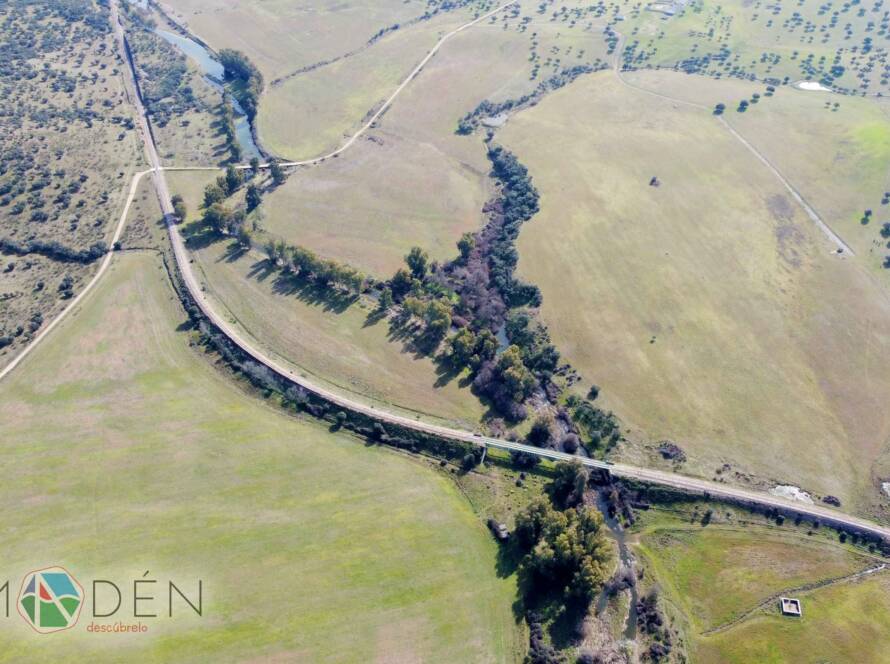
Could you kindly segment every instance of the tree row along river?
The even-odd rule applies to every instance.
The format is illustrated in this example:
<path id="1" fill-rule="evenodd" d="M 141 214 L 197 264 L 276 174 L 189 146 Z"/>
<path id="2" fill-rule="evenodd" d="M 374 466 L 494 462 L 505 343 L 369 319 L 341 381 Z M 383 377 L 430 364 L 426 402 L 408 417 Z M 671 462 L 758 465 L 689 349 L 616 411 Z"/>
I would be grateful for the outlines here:
<path id="1" fill-rule="evenodd" d="M 224 69 L 221 63 L 217 60 L 212 52 L 197 42 L 182 35 L 158 27 L 154 32 L 159 36 L 178 49 L 196 65 L 204 76 L 205 81 L 224 96 L 226 102 L 232 105 L 235 117 L 235 137 L 240 147 L 245 161 L 255 157 L 261 159 L 262 155 L 254 141 L 249 120 L 246 113 L 234 97 L 226 92 L 223 85 L 224 75 Z"/>

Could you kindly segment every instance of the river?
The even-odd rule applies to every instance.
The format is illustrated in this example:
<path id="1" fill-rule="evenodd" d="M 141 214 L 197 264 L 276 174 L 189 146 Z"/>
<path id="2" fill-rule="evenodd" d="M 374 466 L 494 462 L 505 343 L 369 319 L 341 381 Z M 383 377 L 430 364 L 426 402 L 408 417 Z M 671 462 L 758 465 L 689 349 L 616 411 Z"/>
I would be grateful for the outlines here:
<path id="1" fill-rule="evenodd" d="M 597 492 L 597 505 L 603 514 L 604 522 L 617 545 L 619 552 L 619 575 L 622 571 L 628 572 L 635 577 L 635 567 L 633 558 L 626 540 L 626 532 L 617 519 L 610 516 L 607 502 L 602 492 Z M 632 641 L 636 638 L 637 624 L 637 603 L 639 599 L 636 584 L 629 587 L 630 599 L 623 637 L 627 640 Z M 598 598 L 596 604 L 596 615 L 601 614 L 608 604 L 610 597 L 608 591 L 604 589 Z"/>
<path id="2" fill-rule="evenodd" d="M 244 162 L 255 157 L 262 160 L 262 154 L 254 142 L 250 124 L 247 116 L 240 104 L 229 94 L 225 90 L 223 85 L 224 75 L 224 68 L 208 49 L 191 39 L 179 34 L 164 29 L 156 28 L 155 33 L 177 48 L 197 65 L 207 83 L 222 93 L 227 102 L 232 104 L 235 116 L 234 120 L 236 139 L 241 148 Z"/>

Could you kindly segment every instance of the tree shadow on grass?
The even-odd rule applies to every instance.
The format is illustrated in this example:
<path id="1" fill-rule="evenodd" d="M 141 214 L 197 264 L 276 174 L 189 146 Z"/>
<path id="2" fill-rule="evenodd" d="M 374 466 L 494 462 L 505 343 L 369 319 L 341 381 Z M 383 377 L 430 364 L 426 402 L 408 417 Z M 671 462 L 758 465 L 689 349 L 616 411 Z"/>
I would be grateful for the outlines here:
<path id="1" fill-rule="evenodd" d="M 201 222 L 195 221 L 181 227 L 180 232 L 185 242 L 186 248 L 190 251 L 196 251 L 208 247 L 224 238 L 225 237 Z"/>
<path id="2" fill-rule="evenodd" d="M 386 310 L 383 310 L 378 307 L 371 311 L 368 315 L 365 320 L 363 324 L 363 328 L 373 327 L 375 325 L 386 318 L 388 314 Z"/>
<path id="3" fill-rule="evenodd" d="M 506 578 L 517 572 L 520 563 L 524 554 L 520 546 L 515 537 L 512 537 L 505 542 L 499 544 L 496 560 L 496 573 L 499 578 Z"/>
<path id="4" fill-rule="evenodd" d="M 234 263 L 247 254 L 248 248 L 236 241 L 232 241 L 228 246 L 222 256 L 217 259 L 217 262 L 223 262 Z"/>
<path id="5" fill-rule="evenodd" d="M 435 370 L 437 377 L 433 387 L 437 388 L 445 387 L 462 374 L 464 368 L 455 366 L 440 356 L 437 358 Z M 469 382 L 469 378 L 465 377 L 461 382 L 461 387 L 465 386 Z"/>
<path id="6" fill-rule="evenodd" d="M 247 274 L 247 278 L 255 279 L 261 283 L 266 281 L 271 276 L 277 272 L 278 268 L 274 265 L 272 261 L 268 259 L 259 260 L 252 264 Z"/>
<path id="7" fill-rule="evenodd" d="M 280 272 L 273 282 L 272 291 L 277 294 L 296 297 L 304 303 L 314 306 L 322 307 L 325 312 L 341 314 L 358 301 L 359 295 L 352 293 L 348 293 L 327 287 L 321 286 L 310 280 L 291 273 Z"/>

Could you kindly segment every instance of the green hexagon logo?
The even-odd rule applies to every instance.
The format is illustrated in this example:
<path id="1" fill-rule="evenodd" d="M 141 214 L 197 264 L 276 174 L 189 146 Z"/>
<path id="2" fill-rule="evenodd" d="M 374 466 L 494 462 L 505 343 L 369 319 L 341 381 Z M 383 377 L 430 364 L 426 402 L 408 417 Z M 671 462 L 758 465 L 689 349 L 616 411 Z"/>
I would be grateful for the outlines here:
<path id="1" fill-rule="evenodd" d="M 24 578 L 17 604 L 18 611 L 28 624 L 39 633 L 52 633 L 73 627 L 79 618 L 84 596 L 83 588 L 71 574 L 61 567 L 51 567 L 28 573 Z"/>

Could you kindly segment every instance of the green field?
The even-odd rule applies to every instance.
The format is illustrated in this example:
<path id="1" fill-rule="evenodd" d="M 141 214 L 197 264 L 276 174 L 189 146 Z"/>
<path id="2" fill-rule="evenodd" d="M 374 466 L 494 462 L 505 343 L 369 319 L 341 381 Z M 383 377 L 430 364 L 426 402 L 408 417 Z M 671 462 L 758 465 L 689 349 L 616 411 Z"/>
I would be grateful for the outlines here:
<path id="1" fill-rule="evenodd" d="M 765 525 L 759 518 L 741 510 L 717 507 L 711 524 L 700 526 L 704 506 L 693 512 L 686 506 L 678 510 L 657 508 L 640 516 L 634 545 L 648 579 L 661 589 L 662 607 L 679 618 L 692 662 L 707 664 L 734 662 L 882 662 L 890 624 L 889 575 L 886 570 L 860 577 L 847 578 L 883 562 L 863 550 L 838 543 L 835 532 L 819 531 L 807 536 L 807 526 L 796 527 L 788 520 L 783 526 Z M 777 597 L 785 593 L 802 601 L 803 617 L 799 619 L 780 616 Z"/>
<path id="2" fill-rule="evenodd" d="M 463 232 L 476 230 L 483 224 L 482 206 L 493 194 L 488 176 L 489 165 L 480 136 L 456 136 L 457 121 L 486 99 L 498 102 L 528 94 L 541 82 L 561 69 L 606 58 L 603 36 L 595 29 L 539 15 L 535 4 L 522 2 L 519 14 L 504 12 L 451 38 L 406 88 L 372 130 L 344 154 L 311 169 L 298 171 L 263 203 L 263 227 L 271 233 L 335 259 L 345 261 L 381 278 L 393 274 L 412 245 L 422 246 L 434 260 L 446 261 L 456 257 L 455 242 Z M 322 68 L 309 75 L 315 82 L 310 86 L 304 75 L 292 81 L 304 104 L 320 105 L 344 85 L 340 78 L 366 65 L 349 58 L 338 68 Z M 336 121 L 336 114 L 315 109 L 312 122 L 325 124 L 335 134 L 344 130 L 344 123 Z M 356 58 L 366 60 L 389 57 L 386 43 L 377 44 Z M 309 124 L 287 122 L 282 131 L 295 140 L 307 132 Z M 278 91 L 270 90 L 263 102 L 269 113 L 285 121 L 290 114 L 272 111 Z M 373 99 L 357 105 L 358 118 L 373 106 Z M 310 157 L 314 150 L 304 150 L 287 153 Z M 395 80 L 380 89 L 395 90 Z M 311 137 L 322 135 L 313 129 Z"/>
<path id="3" fill-rule="evenodd" d="M 701 640 L 694 649 L 694 660 L 705 663 L 742 664 L 754 661 L 766 664 L 788 664 L 828 662 L 859 662 L 863 664 L 881 664 L 887 661 L 887 635 L 890 630 L 890 576 L 885 572 L 855 583 L 842 584 L 799 595 L 803 605 L 804 616 L 799 620 L 778 615 L 778 609 L 758 615 L 727 631 Z"/>
<path id="4" fill-rule="evenodd" d="M 868 566 L 872 561 L 841 546 L 834 546 L 800 535 L 749 528 L 702 528 L 697 525 L 687 528 L 668 528 L 645 533 L 641 539 L 642 549 L 657 569 L 660 577 L 675 593 L 698 629 L 705 630 L 721 626 L 738 617 L 775 593 L 830 578 L 847 576 Z"/>
<path id="5" fill-rule="evenodd" d="M 360 47 L 381 29 L 422 15 L 427 9 L 440 3 L 423 0 L 325 0 L 318 2 L 306 0 L 178 0 L 173 6 L 165 4 L 165 11 L 172 11 L 172 16 L 188 25 L 189 29 L 215 48 L 233 48 L 244 51 L 259 67 L 268 82 L 308 65 L 330 59 Z"/>
<path id="6" fill-rule="evenodd" d="M 87 634 L 88 615 L 72 631 L 38 638 L 14 612 L 0 638 L 0 660 L 22 661 L 77 654 L 98 661 L 226 661 L 252 659 L 279 661 L 513 661 L 521 646 L 511 609 L 516 582 L 495 576 L 495 544 L 451 480 L 420 462 L 285 415 L 244 392 L 192 347 L 182 312 L 158 259 L 146 252 L 119 256 L 95 292 L 0 388 L 0 459 L 6 471 L 3 518 L 5 572 L 13 579 L 42 564 L 62 564 L 83 581 L 95 578 L 134 579 L 147 570 L 154 579 L 204 579 L 204 616 L 147 619 L 148 633 L 120 636 Z"/>
<path id="7" fill-rule="evenodd" d="M 799 90 L 788 87 L 779 88 L 773 97 L 765 97 L 742 113 L 736 111 L 739 101 L 766 90 L 763 84 L 738 81 L 723 81 L 704 86 L 700 78 L 669 72 L 640 71 L 627 74 L 625 79 L 648 90 L 709 106 L 721 102 L 727 105 L 725 119 L 770 160 L 836 232 L 851 245 L 860 261 L 873 268 L 879 268 L 887 252 L 879 231 L 882 223 L 890 217 L 890 211 L 881 200 L 890 187 L 890 107 L 886 101 Z M 867 224 L 860 223 L 865 209 L 873 209 L 875 217 Z"/>
<path id="8" fill-rule="evenodd" d="M 606 403 L 645 440 L 674 439 L 690 454 L 688 471 L 710 476 L 723 462 L 768 482 L 789 482 L 820 494 L 835 494 L 850 508 L 868 510 L 885 500 L 874 482 L 890 430 L 890 420 L 881 406 L 890 396 L 886 369 L 890 364 L 890 305 L 882 289 L 859 263 L 831 255 L 832 247 L 772 174 L 706 112 L 624 87 L 612 72 L 582 79 L 515 117 L 498 137 L 527 165 L 541 194 L 541 212 L 524 228 L 519 239 L 519 273 L 543 289 L 542 314 L 558 347 L 586 380 L 601 385 Z M 624 449 L 628 458 L 639 458 L 633 445 Z M 689 84 L 717 85 L 705 79 L 689 79 Z M 659 187 L 648 186 L 653 175 L 662 179 Z"/>
<path id="9" fill-rule="evenodd" d="M 281 282 L 266 270 L 261 252 L 234 256 L 227 254 L 230 242 L 221 240 L 192 252 L 206 290 L 218 308 L 227 312 L 258 345 L 299 372 L 328 387 L 350 396 L 426 419 L 450 422 L 473 429 L 485 410 L 479 401 L 457 377 L 440 385 L 434 362 L 426 357 L 419 357 L 400 340 L 390 338 L 388 322 L 370 317 L 374 305 L 360 301 L 352 303 L 335 302 L 312 292 L 301 292 L 291 284 Z M 203 186 L 217 175 L 213 172 L 168 173 L 171 190 L 184 196 L 192 219 L 200 217 L 199 203 Z"/>
<path id="10" fill-rule="evenodd" d="M 384 37 L 372 47 L 346 59 L 287 80 L 278 86 L 270 86 L 263 96 L 257 121 L 261 141 L 273 153 L 289 159 L 303 159 L 320 156 L 334 149 L 363 124 L 372 110 L 376 110 L 391 94 L 442 36 L 473 17 L 470 13 L 459 11 L 440 16 L 394 32 Z"/>

